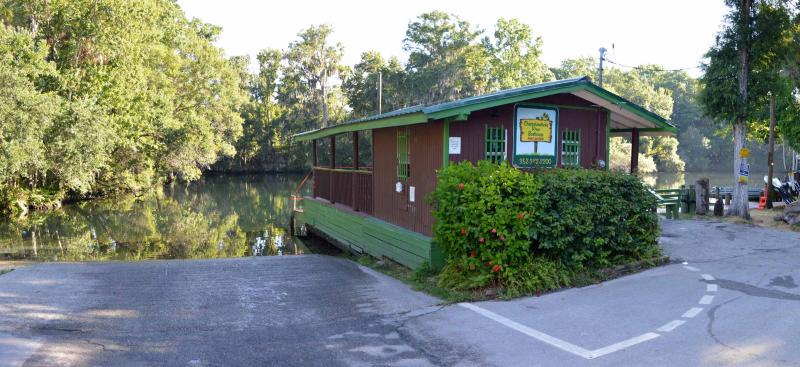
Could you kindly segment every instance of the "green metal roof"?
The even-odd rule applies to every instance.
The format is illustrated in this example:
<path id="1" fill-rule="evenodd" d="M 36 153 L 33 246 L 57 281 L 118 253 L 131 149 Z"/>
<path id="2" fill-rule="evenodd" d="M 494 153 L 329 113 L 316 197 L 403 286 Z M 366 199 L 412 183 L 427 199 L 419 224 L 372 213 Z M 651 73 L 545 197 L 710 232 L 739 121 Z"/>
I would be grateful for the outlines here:
<path id="1" fill-rule="evenodd" d="M 293 137 L 301 141 L 321 138 L 348 132 L 423 123 L 434 120 L 449 118 L 462 119 L 471 112 L 507 104 L 519 102 L 555 94 L 568 93 L 578 91 L 587 91 L 652 123 L 657 127 L 654 131 L 676 132 L 676 128 L 664 119 L 656 114 L 592 83 L 588 77 L 581 77 L 548 82 L 517 88 L 504 90 L 449 102 L 426 106 L 418 105 L 350 121 L 341 124 L 297 134 Z"/>

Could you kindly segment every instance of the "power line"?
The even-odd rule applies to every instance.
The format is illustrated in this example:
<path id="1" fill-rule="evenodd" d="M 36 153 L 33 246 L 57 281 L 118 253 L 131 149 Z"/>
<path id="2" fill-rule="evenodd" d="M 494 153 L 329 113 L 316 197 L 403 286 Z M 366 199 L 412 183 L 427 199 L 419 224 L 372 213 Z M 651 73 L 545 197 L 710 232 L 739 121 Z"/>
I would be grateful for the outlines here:
<path id="1" fill-rule="evenodd" d="M 626 65 L 618 63 L 606 58 L 605 61 L 618 66 L 645 71 L 658 72 L 672 72 L 685 71 L 694 69 L 698 69 L 701 67 L 697 66 L 674 69 L 659 69 L 647 68 L 639 66 L 634 66 Z"/>

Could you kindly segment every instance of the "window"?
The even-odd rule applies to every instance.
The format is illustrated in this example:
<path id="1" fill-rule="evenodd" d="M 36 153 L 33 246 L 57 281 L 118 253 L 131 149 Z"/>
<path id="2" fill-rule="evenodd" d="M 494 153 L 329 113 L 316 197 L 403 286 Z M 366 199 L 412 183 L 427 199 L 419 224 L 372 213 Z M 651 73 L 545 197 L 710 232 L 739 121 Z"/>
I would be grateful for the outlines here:
<path id="1" fill-rule="evenodd" d="M 494 163 L 501 163 L 506 159 L 507 153 L 507 147 L 506 140 L 507 130 L 503 127 L 490 127 L 486 124 L 485 129 L 485 154 L 484 159 L 488 160 Z"/>
<path id="2" fill-rule="evenodd" d="M 397 131 L 397 176 L 398 180 L 407 180 L 410 176 L 409 146 L 409 132 L 408 128 L 399 128 Z"/>
<path id="3" fill-rule="evenodd" d="M 358 132 L 359 138 L 358 137 L 359 149 L 359 164 L 361 169 L 371 170 L 373 163 L 373 153 L 372 130 L 364 130 Z"/>
<path id="4" fill-rule="evenodd" d="M 317 153 L 317 167 L 326 167 L 330 166 L 330 139 L 327 137 L 315 140 Z"/>
<path id="5" fill-rule="evenodd" d="M 353 167 L 353 158 L 352 133 L 347 133 L 343 134 L 335 135 L 335 167 L 342 169 L 349 169 Z"/>
<path id="6" fill-rule="evenodd" d="M 581 151 L 580 134 L 580 130 L 569 130 L 565 129 L 562 133 L 562 143 L 561 164 L 565 167 L 581 167 L 580 153 Z"/>

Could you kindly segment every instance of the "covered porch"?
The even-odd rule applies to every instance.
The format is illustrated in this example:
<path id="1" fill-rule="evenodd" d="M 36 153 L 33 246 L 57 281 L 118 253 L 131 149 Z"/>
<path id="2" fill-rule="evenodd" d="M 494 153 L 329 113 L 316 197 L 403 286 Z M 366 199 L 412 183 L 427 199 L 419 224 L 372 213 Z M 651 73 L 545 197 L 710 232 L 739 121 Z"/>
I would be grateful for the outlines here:
<path id="1" fill-rule="evenodd" d="M 337 204 L 348 208 L 355 212 L 361 212 L 373 215 L 373 176 L 371 131 L 354 131 L 312 140 L 312 171 L 313 179 L 312 198 L 322 199 L 331 204 Z"/>

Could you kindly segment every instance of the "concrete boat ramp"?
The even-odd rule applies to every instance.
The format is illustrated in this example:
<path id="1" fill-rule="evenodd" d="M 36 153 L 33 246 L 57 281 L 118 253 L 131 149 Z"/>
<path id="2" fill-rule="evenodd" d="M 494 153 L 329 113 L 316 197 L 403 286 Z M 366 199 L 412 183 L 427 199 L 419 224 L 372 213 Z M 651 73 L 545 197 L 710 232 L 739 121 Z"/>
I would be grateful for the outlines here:
<path id="1" fill-rule="evenodd" d="M 410 290 L 405 284 L 344 259 L 319 255 L 208 260 L 84 263 L 53 263 L 30 265 L 0 276 L 0 366 L 610 366 L 635 365 L 666 366 L 800 366 L 796 342 L 800 337 L 800 269 L 800 233 L 707 221 L 664 221 L 663 247 L 676 263 L 597 285 L 515 300 L 442 305 L 438 299 Z"/>

